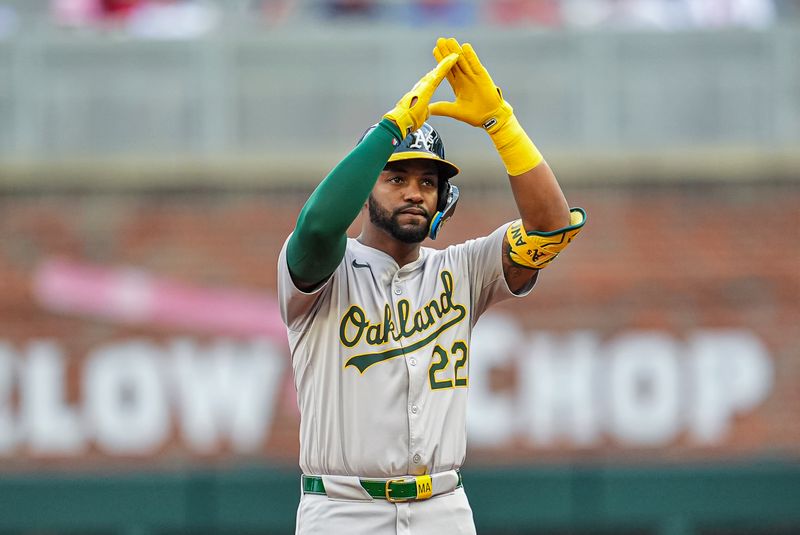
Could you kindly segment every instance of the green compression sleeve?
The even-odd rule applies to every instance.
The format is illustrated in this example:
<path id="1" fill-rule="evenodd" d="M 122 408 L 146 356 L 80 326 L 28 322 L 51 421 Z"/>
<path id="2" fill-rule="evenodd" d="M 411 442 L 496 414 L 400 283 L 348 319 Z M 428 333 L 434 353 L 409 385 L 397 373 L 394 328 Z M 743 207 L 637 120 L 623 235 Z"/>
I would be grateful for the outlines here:
<path id="1" fill-rule="evenodd" d="M 300 212 L 295 229 L 287 245 L 287 259 L 289 270 L 295 280 L 308 284 L 319 283 L 331 275 L 343 258 L 347 241 L 346 231 L 357 216 L 394 149 L 396 144 L 402 139 L 400 131 L 394 123 L 384 118 L 328 175 L 313 192 Z"/>

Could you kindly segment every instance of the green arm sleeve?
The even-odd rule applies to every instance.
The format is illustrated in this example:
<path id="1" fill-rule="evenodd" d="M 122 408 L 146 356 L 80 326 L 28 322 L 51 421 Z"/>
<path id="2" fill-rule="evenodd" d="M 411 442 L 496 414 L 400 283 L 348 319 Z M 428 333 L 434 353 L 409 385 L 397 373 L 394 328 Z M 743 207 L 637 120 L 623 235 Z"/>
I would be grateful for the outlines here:
<path id="1" fill-rule="evenodd" d="M 297 283 L 316 284 L 330 276 L 344 257 L 347 237 L 345 233 L 357 216 L 394 149 L 396 142 L 402 138 L 396 124 L 384 118 L 328 175 L 313 192 L 300 212 L 295 229 L 287 245 L 287 259 L 289 271 Z"/>

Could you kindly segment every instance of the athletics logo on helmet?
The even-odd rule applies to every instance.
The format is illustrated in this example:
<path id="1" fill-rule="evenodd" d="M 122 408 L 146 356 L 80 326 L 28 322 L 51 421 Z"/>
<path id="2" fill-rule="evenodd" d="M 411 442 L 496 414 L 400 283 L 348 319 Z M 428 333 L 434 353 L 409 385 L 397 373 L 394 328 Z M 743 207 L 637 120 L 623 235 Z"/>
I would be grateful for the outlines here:
<path id="1" fill-rule="evenodd" d="M 388 162 L 416 159 L 430 159 L 436 162 L 440 172 L 440 179 L 449 180 L 461 171 L 457 166 L 445 159 L 444 145 L 437 131 L 429 123 L 424 123 L 419 129 L 411 133 L 398 143 L 393 139 L 394 153 L 389 157 Z M 367 134 L 376 128 L 377 124 L 367 129 L 359 139 L 358 144 L 365 138 Z"/>
<path id="2" fill-rule="evenodd" d="M 436 162 L 440 172 L 440 179 L 448 180 L 460 172 L 459 168 L 445 159 L 444 145 L 437 131 L 429 123 L 424 123 L 419 129 L 411 133 L 395 148 L 393 153 L 388 160 L 390 162 L 414 159 L 430 159 Z"/>

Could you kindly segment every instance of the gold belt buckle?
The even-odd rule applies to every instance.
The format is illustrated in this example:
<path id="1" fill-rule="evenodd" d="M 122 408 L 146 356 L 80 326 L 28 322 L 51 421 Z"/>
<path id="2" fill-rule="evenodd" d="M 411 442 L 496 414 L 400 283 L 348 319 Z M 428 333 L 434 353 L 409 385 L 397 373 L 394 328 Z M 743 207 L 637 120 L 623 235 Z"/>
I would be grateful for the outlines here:
<path id="1" fill-rule="evenodd" d="M 426 500 L 432 496 L 432 492 L 431 475 L 423 475 L 412 478 L 416 489 L 416 497 L 400 498 L 395 498 L 391 496 L 391 491 L 390 484 L 394 482 L 404 483 L 411 482 L 404 479 L 391 479 L 386 481 L 385 488 L 385 497 L 388 501 L 393 503 L 404 502 L 412 500 Z"/>
<path id="2" fill-rule="evenodd" d="M 390 484 L 396 482 L 403 483 L 406 481 L 403 479 L 388 479 L 385 484 L 385 497 L 387 501 L 394 503 L 403 502 L 411 500 L 413 498 L 395 498 L 390 495 L 392 490 L 390 487 Z"/>

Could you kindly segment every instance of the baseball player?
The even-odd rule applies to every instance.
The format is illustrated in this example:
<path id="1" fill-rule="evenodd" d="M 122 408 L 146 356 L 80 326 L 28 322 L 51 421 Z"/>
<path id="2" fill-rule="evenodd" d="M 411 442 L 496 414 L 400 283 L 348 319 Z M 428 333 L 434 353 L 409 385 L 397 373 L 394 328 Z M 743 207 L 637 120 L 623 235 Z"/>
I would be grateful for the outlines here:
<path id="1" fill-rule="evenodd" d="M 571 240 L 585 223 L 585 213 L 579 208 L 570 210 L 556 179 L 469 44 L 440 38 L 433 52 L 438 63 L 374 126 L 317 187 L 305 204 L 279 258 L 279 298 L 288 333 L 301 418 L 300 433 L 301 499 L 297 514 L 297 533 L 410 534 L 476 533 L 459 470 L 466 457 L 465 414 L 469 384 L 471 330 L 482 313 L 495 302 L 529 294 L 538 274 Z M 520 218 L 485 236 L 440 250 L 420 246 L 425 237 L 435 238 L 454 209 L 460 192 L 450 181 L 460 170 L 446 159 L 442 140 L 426 120 L 430 114 L 447 116 L 486 130 L 506 167 Z M 454 91 L 456 101 L 429 103 L 434 91 L 446 76 Z M 345 233 L 360 211 L 365 212 L 360 235 L 352 240 Z"/>

